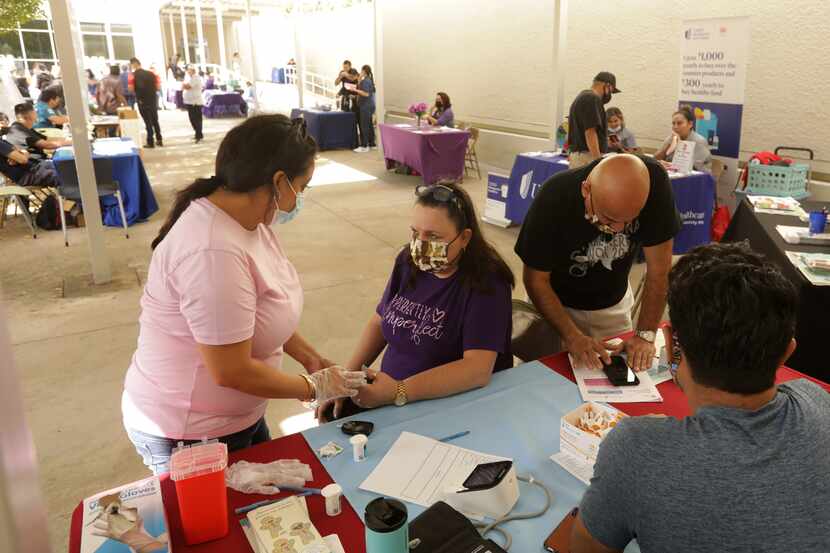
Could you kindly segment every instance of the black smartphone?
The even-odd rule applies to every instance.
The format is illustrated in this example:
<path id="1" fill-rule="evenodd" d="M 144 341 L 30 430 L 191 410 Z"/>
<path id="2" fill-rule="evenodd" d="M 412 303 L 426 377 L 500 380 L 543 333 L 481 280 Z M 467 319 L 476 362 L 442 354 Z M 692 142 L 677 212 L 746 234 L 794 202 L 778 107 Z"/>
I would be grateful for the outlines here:
<path id="1" fill-rule="evenodd" d="M 543 543 L 544 549 L 551 553 L 569 553 L 570 549 L 570 539 L 573 525 L 578 513 L 578 508 L 573 508 L 563 519 Z"/>
<path id="2" fill-rule="evenodd" d="M 489 489 L 498 485 L 507 474 L 512 466 L 512 461 L 501 461 L 477 465 L 473 471 L 463 483 L 464 491 L 471 491 Z"/>
<path id="3" fill-rule="evenodd" d="M 640 384 L 639 380 L 633 370 L 629 368 L 624 358 L 620 356 L 611 356 L 611 363 L 608 365 L 604 365 L 603 369 L 610 382 L 615 386 L 635 386 Z"/>
<path id="4" fill-rule="evenodd" d="M 342 432 L 347 435 L 353 435 L 362 434 L 368 436 L 372 433 L 374 426 L 373 422 L 353 420 L 344 422 L 341 427 Z"/>

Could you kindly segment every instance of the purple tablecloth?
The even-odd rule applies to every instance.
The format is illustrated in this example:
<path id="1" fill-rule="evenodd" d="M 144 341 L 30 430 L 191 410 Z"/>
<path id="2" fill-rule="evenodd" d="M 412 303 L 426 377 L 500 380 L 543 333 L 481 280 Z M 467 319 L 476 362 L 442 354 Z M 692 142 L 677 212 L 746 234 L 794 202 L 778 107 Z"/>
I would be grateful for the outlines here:
<path id="1" fill-rule="evenodd" d="M 225 92 L 217 90 L 206 90 L 204 93 L 205 103 L 202 109 L 203 115 L 210 118 L 228 115 L 239 117 L 244 117 L 247 113 L 248 108 L 247 104 L 241 95 L 235 92 Z"/>
<path id="2" fill-rule="evenodd" d="M 397 125 L 379 124 L 379 130 L 387 169 L 393 168 L 395 162 L 403 163 L 421 174 L 425 183 L 433 183 L 444 178 L 457 180 L 463 177 L 464 169 L 464 159 L 470 132 L 455 129 L 442 131 L 426 126 L 419 129 L 412 125 L 401 126 Z"/>
<path id="3" fill-rule="evenodd" d="M 168 103 L 173 103 L 179 109 L 184 109 L 183 95 L 181 90 L 168 89 L 167 98 Z"/>

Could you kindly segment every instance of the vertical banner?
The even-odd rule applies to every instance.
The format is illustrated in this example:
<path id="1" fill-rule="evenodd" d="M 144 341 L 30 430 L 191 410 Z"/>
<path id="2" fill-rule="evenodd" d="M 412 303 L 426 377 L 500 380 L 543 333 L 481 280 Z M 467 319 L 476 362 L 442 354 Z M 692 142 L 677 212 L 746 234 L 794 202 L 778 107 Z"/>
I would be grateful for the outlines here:
<path id="1" fill-rule="evenodd" d="M 506 218 L 506 213 L 509 184 L 509 176 L 493 173 L 488 173 L 487 189 L 487 193 L 484 213 L 482 220 L 489 223 L 505 228 L 511 225 L 511 221 Z"/>
<path id="2" fill-rule="evenodd" d="M 749 16 L 684 20 L 681 27 L 681 65 L 679 89 L 679 105 L 690 105 L 695 116 L 695 129 L 709 144 L 712 155 L 724 162 L 726 175 L 721 178 L 723 190 L 716 191 L 720 203 L 730 204 L 731 192 L 737 180 L 737 165 L 740 149 L 741 126 L 746 77 L 746 70 L 750 44 L 750 27 Z"/>

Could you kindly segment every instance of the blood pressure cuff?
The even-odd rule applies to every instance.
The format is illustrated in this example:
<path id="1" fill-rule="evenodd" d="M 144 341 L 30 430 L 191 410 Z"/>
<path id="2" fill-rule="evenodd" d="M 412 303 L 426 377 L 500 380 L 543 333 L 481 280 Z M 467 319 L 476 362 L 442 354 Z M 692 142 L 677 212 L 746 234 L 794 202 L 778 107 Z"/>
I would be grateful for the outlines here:
<path id="1" fill-rule="evenodd" d="M 410 541 L 417 539 L 421 542 L 415 547 L 410 549 L 410 553 L 506 553 L 506 551 L 490 540 L 482 538 L 478 531 L 465 516 L 447 504 L 440 501 L 434 504 L 411 522 L 409 530 Z"/>

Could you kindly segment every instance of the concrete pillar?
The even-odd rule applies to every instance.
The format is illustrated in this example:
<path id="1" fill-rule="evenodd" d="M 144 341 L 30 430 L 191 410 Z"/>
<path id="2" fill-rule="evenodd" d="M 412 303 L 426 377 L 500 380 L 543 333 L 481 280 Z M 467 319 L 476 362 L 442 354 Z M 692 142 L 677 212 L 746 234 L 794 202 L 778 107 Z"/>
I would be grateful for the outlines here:
<path id="1" fill-rule="evenodd" d="M 176 40 L 175 27 L 172 13 L 168 13 L 169 24 L 171 41 L 172 41 L 172 53 L 174 57 L 177 53 L 177 44 Z"/>
<path id="2" fill-rule="evenodd" d="M 201 10 L 201 0 L 194 0 L 196 22 L 197 34 L 197 64 L 203 69 L 207 62 L 205 54 L 203 28 Z"/>
<path id="3" fill-rule="evenodd" d="M 567 45 L 568 0 L 555 0 L 554 7 L 553 68 L 554 88 L 552 111 L 553 118 L 551 131 L 552 149 L 556 149 L 556 138 L 558 126 L 562 123 L 566 115 L 565 98 L 565 57 Z"/>
<path id="4" fill-rule="evenodd" d="M 220 0 L 214 0 L 214 8 L 216 16 L 217 26 L 218 41 L 220 64 L 224 71 L 227 66 L 226 51 L 222 9 Z"/>
<path id="5" fill-rule="evenodd" d="M 382 12 L 381 0 L 373 0 L 374 20 L 374 54 L 373 71 L 375 79 L 376 95 L 375 99 L 376 103 L 376 113 L 377 123 L 380 124 L 385 121 L 384 87 L 383 68 L 383 35 Z"/>
<path id="6" fill-rule="evenodd" d="M 257 87 L 257 68 L 254 45 L 252 19 L 252 13 L 250 7 L 251 3 L 250 0 L 246 0 L 246 14 L 248 26 L 248 37 L 250 49 L 251 74 L 251 80 L 253 88 L 253 108 L 252 110 L 254 115 L 259 111 Z M 244 86 L 245 82 L 240 84 Z"/>
<path id="7" fill-rule="evenodd" d="M 189 64 L 191 63 L 189 50 L 187 28 L 184 3 L 180 4 L 180 13 L 182 32 L 185 63 Z"/>
<path id="8" fill-rule="evenodd" d="M 84 67 L 78 63 L 83 60 L 80 44 L 80 28 L 70 4 L 71 0 L 50 0 L 57 54 L 60 62 L 64 95 L 68 114 L 70 118 L 75 159 L 86 223 L 90 259 L 94 284 L 102 284 L 111 281 L 111 268 L 104 241 L 102 220 L 92 159 L 92 150 L 87 127 L 88 122 L 87 81 L 80 76 Z"/>
<path id="9" fill-rule="evenodd" d="M 298 89 L 298 100 L 300 109 L 304 107 L 304 71 L 305 61 L 300 29 L 301 15 L 296 10 L 293 16 L 294 47 L 295 53 L 294 57 L 295 63 L 295 83 Z"/>

